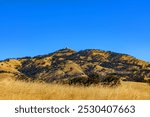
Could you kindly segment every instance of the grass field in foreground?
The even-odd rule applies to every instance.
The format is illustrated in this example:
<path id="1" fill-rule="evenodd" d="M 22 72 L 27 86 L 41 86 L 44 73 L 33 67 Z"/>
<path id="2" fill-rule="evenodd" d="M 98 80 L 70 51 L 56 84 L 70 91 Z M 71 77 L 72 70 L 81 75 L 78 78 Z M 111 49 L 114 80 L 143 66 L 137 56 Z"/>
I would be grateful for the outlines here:
<path id="1" fill-rule="evenodd" d="M 27 83 L 22 81 L 4 80 L 0 80 L 0 98 L 1 100 L 5 99 L 14 100 L 59 100 L 57 99 L 64 100 L 88 100 L 88 99 L 91 100 L 145 100 L 149 99 L 150 101 L 150 87 L 148 84 L 144 83 L 127 82 L 123 82 L 122 85 L 116 88 L 112 88 L 99 86 L 91 86 L 87 87 L 79 86 L 72 86 L 56 84 L 35 83 Z"/>

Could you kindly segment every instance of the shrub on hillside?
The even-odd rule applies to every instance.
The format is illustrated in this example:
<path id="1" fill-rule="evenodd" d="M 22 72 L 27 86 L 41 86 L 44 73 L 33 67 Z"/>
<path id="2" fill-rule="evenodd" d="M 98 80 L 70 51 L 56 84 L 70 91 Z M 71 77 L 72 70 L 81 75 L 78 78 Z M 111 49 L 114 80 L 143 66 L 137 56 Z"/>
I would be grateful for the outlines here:
<path id="1" fill-rule="evenodd" d="M 101 80 L 101 77 L 97 74 L 90 74 L 87 82 L 88 85 L 95 84 L 99 84 Z"/>
<path id="2" fill-rule="evenodd" d="M 111 86 L 112 87 L 121 85 L 121 82 L 120 77 L 119 77 L 115 75 L 108 75 L 101 80 L 101 84 L 104 85 Z"/>
<path id="3" fill-rule="evenodd" d="M 77 78 L 69 79 L 68 81 L 69 85 L 86 85 L 87 83 L 87 81 L 88 79 L 84 77 L 79 77 Z"/>
<path id="4" fill-rule="evenodd" d="M 15 74 L 15 76 L 16 80 L 20 80 L 28 82 L 32 81 L 32 79 L 23 74 Z"/>
<path id="5" fill-rule="evenodd" d="M 148 81 L 149 87 L 150 85 L 150 78 Z"/>
<path id="6" fill-rule="evenodd" d="M 33 57 L 27 56 L 26 57 L 18 58 L 16 59 L 31 59 Z"/>
<path id="7" fill-rule="evenodd" d="M 10 73 L 12 72 L 8 71 L 0 70 L 0 73 Z"/>
<path id="8" fill-rule="evenodd" d="M 100 84 L 106 86 L 117 86 L 121 84 L 120 77 L 116 75 L 111 74 L 113 75 L 110 74 L 105 76 L 100 76 L 96 74 L 93 74 L 92 76 L 91 74 L 88 80 L 88 84 Z"/>

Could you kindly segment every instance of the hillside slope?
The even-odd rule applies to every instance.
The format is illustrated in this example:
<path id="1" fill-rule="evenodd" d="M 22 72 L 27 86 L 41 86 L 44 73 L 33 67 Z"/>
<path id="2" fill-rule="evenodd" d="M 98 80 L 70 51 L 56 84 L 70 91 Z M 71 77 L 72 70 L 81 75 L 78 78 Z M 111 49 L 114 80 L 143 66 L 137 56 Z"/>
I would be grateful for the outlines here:
<path id="1" fill-rule="evenodd" d="M 43 82 L 55 82 L 73 80 L 80 78 L 83 79 L 88 79 L 97 76 L 100 78 L 102 78 L 110 75 L 114 75 L 125 81 L 129 81 L 142 82 L 150 80 L 150 63 L 140 60 L 128 55 L 107 51 L 103 51 L 94 49 L 90 49 L 84 50 L 77 52 L 73 50 L 66 48 L 65 48 L 49 54 L 40 56 L 33 57 L 27 57 L 15 59 L 8 59 L 0 62 L 0 78 L 5 78 L 9 77 L 9 78 L 25 80 L 30 81 L 37 80 Z"/>

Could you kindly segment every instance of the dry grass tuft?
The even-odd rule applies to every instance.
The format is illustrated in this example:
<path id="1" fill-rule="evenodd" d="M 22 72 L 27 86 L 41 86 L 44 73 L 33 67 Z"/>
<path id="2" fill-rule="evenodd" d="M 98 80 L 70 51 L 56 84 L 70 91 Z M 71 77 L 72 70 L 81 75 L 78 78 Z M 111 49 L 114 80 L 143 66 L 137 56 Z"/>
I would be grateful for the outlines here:
<path id="1" fill-rule="evenodd" d="M 59 99 L 66 100 L 91 100 L 145 100 L 150 99 L 150 86 L 144 83 L 143 83 L 123 82 L 122 85 L 116 88 L 105 87 L 99 86 L 91 86 L 87 87 L 79 86 L 74 86 L 55 84 L 33 83 L 27 83 L 22 81 L 6 80 L 1 79 L 0 82 L 0 99 L 19 100 L 61 100 Z"/>

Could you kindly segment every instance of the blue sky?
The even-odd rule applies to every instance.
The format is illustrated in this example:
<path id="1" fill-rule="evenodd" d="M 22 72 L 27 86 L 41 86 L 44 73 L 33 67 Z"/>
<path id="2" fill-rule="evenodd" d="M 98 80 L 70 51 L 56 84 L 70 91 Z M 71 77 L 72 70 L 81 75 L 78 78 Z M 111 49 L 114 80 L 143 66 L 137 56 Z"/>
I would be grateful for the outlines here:
<path id="1" fill-rule="evenodd" d="M 0 50 L 0 59 L 10 58 L 14 57 L 33 56 L 37 55 L 46 54 L 65 47 L 71 48 L 75 50 L 91 49 L 96 49 L 109 50 L 117 52 L 124 53 L 131 55 L 143 60 L 150 61 L 150 2 L 147 0 L 12 0 L 0 0 L 0 43 L 1 41 Z"/>

